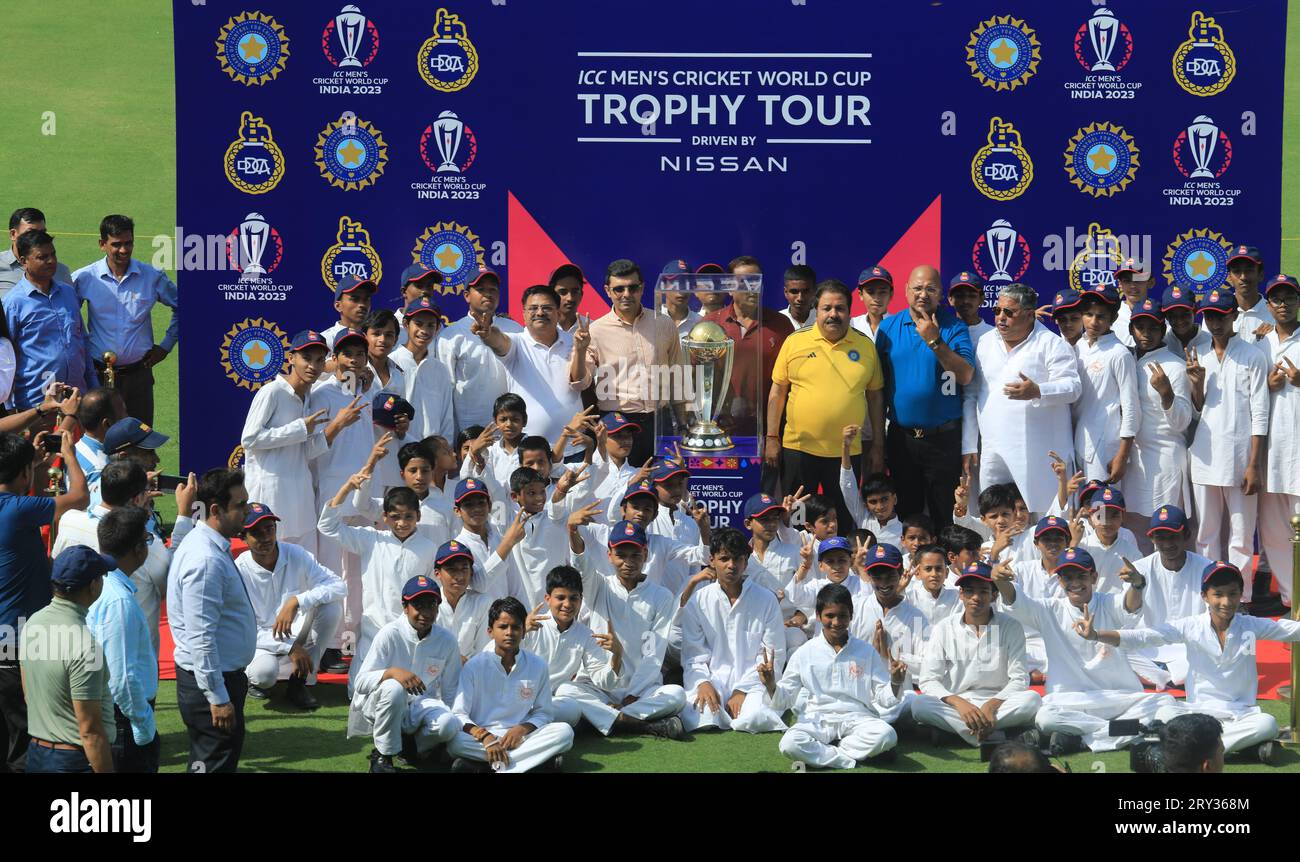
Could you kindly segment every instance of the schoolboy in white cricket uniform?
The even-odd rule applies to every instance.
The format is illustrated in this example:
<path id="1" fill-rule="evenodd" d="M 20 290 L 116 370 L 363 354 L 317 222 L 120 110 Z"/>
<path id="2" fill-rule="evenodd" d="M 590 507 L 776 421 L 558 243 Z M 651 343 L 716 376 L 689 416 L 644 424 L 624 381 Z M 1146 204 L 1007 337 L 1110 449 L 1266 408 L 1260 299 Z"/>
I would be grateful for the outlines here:
<path id="1" fill-rule="evenodd" d="M 1135 361 L 1133 355 L 1111 330 L 1121 301 L 1113 286 L 1103 286 L 1083 292 L 1080 305 L 1085 334 L 1075 346 L 1078 359 L 1082 393 L 1072 406 L 1075 433 L 1074 446 L 1077 459 L 1087 478 L 1116 483 L 1125 473 L 1140 419 Z"/>
<path id="2" fill-rule="evenodd" d="M 1270 431 L 1264 492 L 1259 499 L 1259 528 L 1261 549 L 1269 561 L 1278 584 L 1283 604 L 1290 608 L 1292 580 L 1291 518 L 1300 514 L 1300 421 L 1300 327 L 1297 323 L 1297 312 L 1300 307 L 1300 285 L 1293 276 L 1279 275 L 1269 282 L 1265 295 L 1275 322 L 1274 329 L 1258 341 L 1256 346 L 1266 353 L 1269 366 L 1270 414 Z"/>
<path id="3" fill-rule="evenodd" d="M 1180 507 L 1170 505 L 1161 507 L 1152 515 L 1147 535 L 1156 548 L 1154 553 L 1134 563 L 1134 567 L 1146 578 L 1149 584 L 1143 603 L 1143 625 L 1152 628 L 1170 620 L 1196 615 L 1205 609 L 1201 592 L 1202 576 L 1211 560 L 1188 550 L 1192 537 L 1188 518 Z M 1167 665 L 1171 683 L 1182 686 L 1188 671 L 1187 649 L 1181 644 L 1169 644 L 1150 650 L 1149 658 Z"/>

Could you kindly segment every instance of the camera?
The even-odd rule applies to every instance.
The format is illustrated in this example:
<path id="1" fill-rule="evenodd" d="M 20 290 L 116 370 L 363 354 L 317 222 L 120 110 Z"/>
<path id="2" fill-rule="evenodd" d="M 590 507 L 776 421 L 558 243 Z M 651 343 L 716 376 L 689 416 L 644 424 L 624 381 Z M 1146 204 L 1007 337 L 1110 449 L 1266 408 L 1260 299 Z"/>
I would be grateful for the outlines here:
<path id="1" fill-rule="evenodd" d="M 1110 736 L 1140 736 L 1139 740 L 1130 747 L 1130 767 L 1134 773 L 1163 773 L 1167 771 L 1164 757 L 1162 732 L 1164 725 L 1163 721 L 1152 721 L 1149 725 L 1135 720 L 1113 720 L 1109 722 L 1108 732 Z"/>

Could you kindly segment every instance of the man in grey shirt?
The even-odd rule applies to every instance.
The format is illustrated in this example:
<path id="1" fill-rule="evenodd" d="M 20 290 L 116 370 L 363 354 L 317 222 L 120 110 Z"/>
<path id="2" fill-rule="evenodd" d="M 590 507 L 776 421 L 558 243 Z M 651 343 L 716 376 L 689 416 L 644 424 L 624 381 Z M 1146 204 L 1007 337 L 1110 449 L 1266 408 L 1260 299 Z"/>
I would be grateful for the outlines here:
<path id="1" fill-rule="evenodd" d="M 17 253 L 17 238 L 22 234 L 32 230 L 45 231 L 46 227 L 45 215 L 40 210 L 30 207 L 23 207 L 14 211 L 9 220 L 8 229 L 10 246 L 0 254 L 0 300 L 25 276 L 23 266 L 19 263 Z M 70 285 L 73 284 L 72 274 L 66 264 L 58 262 L 53 280 Z"/>

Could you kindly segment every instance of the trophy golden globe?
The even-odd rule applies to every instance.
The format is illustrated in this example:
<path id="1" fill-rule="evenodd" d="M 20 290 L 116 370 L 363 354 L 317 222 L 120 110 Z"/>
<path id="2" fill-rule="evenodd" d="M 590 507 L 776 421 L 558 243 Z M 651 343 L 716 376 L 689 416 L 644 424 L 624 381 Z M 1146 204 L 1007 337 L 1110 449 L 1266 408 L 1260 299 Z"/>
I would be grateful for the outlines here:
<path id="1" fill-rule="evenodd" d="M 735 357 L 735 343 L 718 323 L 705 320 L 695 324 L 682 343 L 695 384 L 692 404 L 696 419 L 682 438 L 681 449 L 693 452 L 716 452 L 733 448 L 733 440 L 718 424 L 716 420 L 728 394 Z"/>
<path id="2" fill-rule="evenodd" d="M 114 366 L 117 361 L 117 355 L 112 351 L 105 351 L 102 356 L 101 360 L 105 367 L 102 377 L 105 388 L 115 388 L 115 373 Z"/>

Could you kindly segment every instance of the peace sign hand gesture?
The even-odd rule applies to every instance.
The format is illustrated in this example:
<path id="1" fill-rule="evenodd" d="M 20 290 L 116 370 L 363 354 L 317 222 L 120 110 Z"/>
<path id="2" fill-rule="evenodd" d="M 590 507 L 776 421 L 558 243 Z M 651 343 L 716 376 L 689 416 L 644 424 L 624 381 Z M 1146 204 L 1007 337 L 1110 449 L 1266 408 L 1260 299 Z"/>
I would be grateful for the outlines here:
<path id="1" fill-rule="evenodd" d="M 541 609 L 547 606 L 547 600 L 543 598 L 532 610 L 527 616 L 525 623 L 525 633 L 540 629 L 543 621 L 551 618 L 549 613 L 539 613 Z"/>
<path id="2" fill-rule="evenodd" d="M 584 464 L 578 471 L 566 469 L 557 482 L 556 492 L 561 497 L 566 496 L 573 487 L 589 478 L 588 472 L 590 464 Z"/>
<path id="3" fill-rule="evenodd" d="M 573 341 L 573 349 L 584 352 L 589 349 L 591 342 L 591 338 L 589 329 L 591 321 L 590 316 L 585 316 L 578 314 L 576 320 L 576 327 L 572 335 Z"/>
<path id="4" fill-rule="evenodd" d="M 1174 397 L 1172 385 L 1166 373 L 1160 363 L 1152 361 L 1147 367 L 1149 368 L 1149 383 L 1152 389 L 1163 399 L 1168 400 Z"/>
<path id="5" fill-rule="evenodd" d="M 764 647 L 761 652 L 759 658 L 756 668 L 760 680 L 770 693 L 775 687 L 774 656 L 774 651 Z"/>
<path id="6" fill-rule="evenodd" d="M 795 573 L 794 579 L 796 583 L 802 582 L 807 576 L 811 569 L 814 557 L 815 542 L 811 534 L 805 532 L 801 534 L 800 559 L 800 563 Z"/>
<path id="7" fill-rule="evenodd" d="M 1085 640 L 1094 641 L 1098 639 L 1097 633 L 1094 627 L 1094 622 L 1089 607 L 1085 605 L 1082 610 L 1082 618 L 1073 623 L 1073 628 L 1078 635 Z"/>
<path id="8" fill-rule="evenodd" d="M 1203 391 L 1206 377 L 1206 372 L 1204 367 L 1200 365 L 1197 351 L 1194 347 L 1189 345 L 1185 350 L 1186 368 L 1186 372 L 1190 382 L 1197 391 Z"/>

